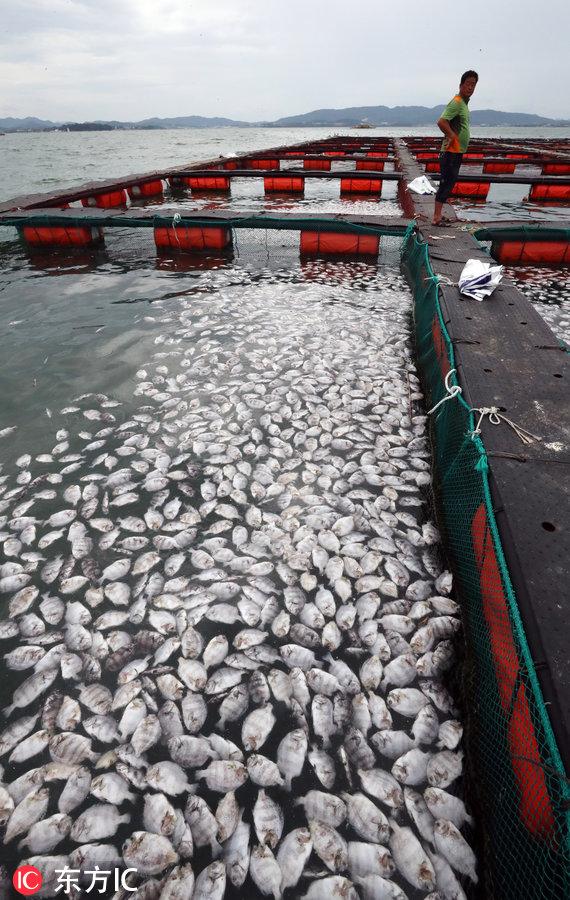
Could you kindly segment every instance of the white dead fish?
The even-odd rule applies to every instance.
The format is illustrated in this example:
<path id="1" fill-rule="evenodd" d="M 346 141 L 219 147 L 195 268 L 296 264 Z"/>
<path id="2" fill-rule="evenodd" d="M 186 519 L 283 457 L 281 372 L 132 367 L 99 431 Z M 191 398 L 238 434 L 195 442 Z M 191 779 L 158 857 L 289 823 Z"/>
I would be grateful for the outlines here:
<path id="1" fill-rule="evenodd" d="M 277 855 L 277 861 L 282 872 L 281 886 L 282 890 L 295 887 L 301 876 L 306 862 L 311 854 L 313 846 L 310 831 L 306 828 L 297 828 L 288 833 L 281 843 Z"/>
<path id="2" fill-rule="evenodd" d="M 164 836 L 136 830 L 126 841 L 122 849 L 123 859 L 127 866 L 134 868 L 142 875 L 156 875 L 161 873 L 170 866 L 178 862 L 178 856 L 169 840 Z"/>
<path id="3" fill-rule="evenodd" d="M 429 858 L 423 849 L 420 843 L 409 828 L 399 826 L 392 820 L 391 825 L 393 832 L 390 842 L 390 847 L 394 861 L 398 870 L 407 881 L 415 887 L 421 890 L 434 890 L 436 881 L 434 869 Z"/>
<path id="4" fill-rule="evenodd" d="M 473 852 L 459 831 L 453 823 L 444 819 L 438 819 L 434 827 L 434 841 L 436 849 L 449 863 L 453 869 L 470 878 L 476 884 L 478 880 L 476 872 L 476 859 Z"/>

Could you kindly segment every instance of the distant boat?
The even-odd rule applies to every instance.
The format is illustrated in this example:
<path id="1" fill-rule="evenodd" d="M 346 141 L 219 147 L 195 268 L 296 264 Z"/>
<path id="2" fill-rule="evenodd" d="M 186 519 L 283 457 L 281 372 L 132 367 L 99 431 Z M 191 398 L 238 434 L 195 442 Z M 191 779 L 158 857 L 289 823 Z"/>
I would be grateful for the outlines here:
<path id="1" fill-rule="evenodd" d="M 362 122 L 353 127 L 357 129 L 371 129 L 375 126 L 367 122 Z"/>

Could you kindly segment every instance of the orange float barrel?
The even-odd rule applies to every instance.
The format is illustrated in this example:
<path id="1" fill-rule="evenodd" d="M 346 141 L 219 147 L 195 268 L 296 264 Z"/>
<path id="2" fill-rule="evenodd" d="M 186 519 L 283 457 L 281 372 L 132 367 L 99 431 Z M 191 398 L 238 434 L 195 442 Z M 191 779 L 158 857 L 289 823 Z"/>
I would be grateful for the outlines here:
<path id="1" fill-rule="evenodd" d="M 365 159 L 367 160 L 357 160 L 356 165 L 356 171 L 383 171 L 385 163 L 381 160 Z"/>
<path id="2" fill-rule="evenodd" d="M 110 192 L 102 193 L 83 198 L 81 202 L 84 207 L 111 208 L 119 207 L 127 204 L 127 194 L 124 188 Z"/>
<path id="3" fill-rule="evenodd" d="M 485 199 L 488 195 L 490 184 L 487 182 L 479 182 L 457 181 L 452 191 L 452 196 L 459 196 L 463 197 Z"/>
<path id="4" fill-rule="evenodd" d="M 178 251 L 216 250 L 223 250 L 230 246 L 232 242 L 231 230 L 225 227 L 213 226 L 191 226 L 178 225 L 174 226 L 155 226 L 154 235 L 156 247 L 160 249 L 168 249 Z"/>
<path id="5" fill-rule="evenodd" d="M 483 172 L 490 174 L 513 174 L 515 170 L 515 163 L 499 163 L 485 162 L 483 166 Z"/>
<path id="6" fill-rule="evenodd" d="M 545 163 L 542 168 L 542 174 L 549 175 L 554 175 L 558 174 L 563 175 L 570 175 L 570 164 L 562 163 Z"/>
<path id="7" fill-rule="evenodd" d="M 366 255 L 377 256 L 379 248 L 379 236 L 373 235 L 361 235 L 348 233 L 305 231 L 301 231 L 300 249 L 301 255 Z"/>
<path id="8" fill-rule="evenodd" d="M 331 163 L 330 159 L 304 159 L 303 164 L 303 168 L 306 170 L 310 170 L 331 171 Z"/>
<path id="9" fill-rule="evenodd" d="M 25 241 L 32 246 L 73 247 L 86 247 L 102 242 L 103 238 L 102 229 L 94 227 L 58 226 L 24 226 L 20 232 Z"/>
<path id="10" fill-rule="evenodd" d="M 369 151 L 366 153 L 366 157 L 372 159 L 386 159 L 388 155 L 388 151 Z"/>
<path id="11" fill-rule="evenodd" d="M 325 151 L 324 154 L 325 156 L 333 158 L 337 158 L 345 156 L 346 154 L 344 150 L 332 150 L 330 151 Z"/>
<path id="12" fill-rule="evenodd" d="M 467 160 L 471 160 L 484 159 L 485 155 L 485 154 L 481 153 L 477 153 L 473 152 L 474 153 L 465 153 L 463 159 Z"/>
<path id="13" fill-rule="evenodd" d="M 368 194 L 380 195 L 382 188 L 382 180 L 378 179 L 365 179 L 341 178 L 341 185 L 340 190 L 341 194 L 347 193 Z"/>
<path id="14" fill-rule="evenodd" d="M 221 191 L 226 192 L 230 190 L 230 178 L 222 176 L 203 176 L 199 177 L 184 177 L 184 183 L 193 190 L 204 191 Z"/>
<path id="15" fill-rule="evenodd" d="M 570 202 L 570 185 L 544 184 L 538 183 L 532 185 L 529 195 L 530 200 L 561 202 Z"/>
<path id="16" fill-rule="evenodd" d="M 229 160 L 223 163 L 223 168 L 226 170 L 235 170 L 239 168 L 239 166 L 238 161 L 234 160 Z"/>
<path id="17" fill-rule="evenodd" d="M 276 192 L 281 193 L 304 193 L 305 178 L 301 177 L 266 177 L 264 179 L 264 189 L 266 193 Z"/>
<path id="18" fill-rule="evenodd" d="M 129 197 L 133 200 L 143 199 L 149 197 L 161 196 L 163 193 L 163 185 L 161 180 L 153 180 L 155 181 L 144 182 L 140 184 L 130 185 L 127 189 Z"/>
<path id="19" fill-rule="evenodd" d="M 436 160 L 439 158 L 439 154 L 436 152 L 429 152 L 421 151 L 416 154 L 417 160 Z"/>
<path id="20" fill-rule="evenodd" d="M 492 243 L 491 254 L 499 263 L 510 265 L 541 265 L 554 266 L 570 264 L 570 244 L 566 241 L 512 241 L 497 241 Z"/>
<path id="21" fill-rule="evenodd" d="M 263 170 L 278 170 L 280 167 L 280 160 L 273 158 L 259 158 L 248 160 L 246 167 L 250 169 Z"/>
<path id="22" fill-rule="evenodd" d="M 440 165 L 439 161 L 427 161 L 425 165 L 425 172 L 440 172 Z"/>

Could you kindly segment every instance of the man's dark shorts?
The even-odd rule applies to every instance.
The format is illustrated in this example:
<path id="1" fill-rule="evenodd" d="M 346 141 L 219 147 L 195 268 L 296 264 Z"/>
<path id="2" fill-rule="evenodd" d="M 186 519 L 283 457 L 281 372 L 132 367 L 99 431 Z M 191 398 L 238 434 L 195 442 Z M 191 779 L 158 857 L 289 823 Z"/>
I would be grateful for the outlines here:
<path id="1" fill-rule="evenodd" d="M 447 151 L 440 154 L 439 160 L 440 162 L 440 178 L 439 187 L 434 200 L 440 203 L 445 203 L 448 199 L 458 178 L 460 168 L 463 157 L 463 153 L 452 153 Z"/>

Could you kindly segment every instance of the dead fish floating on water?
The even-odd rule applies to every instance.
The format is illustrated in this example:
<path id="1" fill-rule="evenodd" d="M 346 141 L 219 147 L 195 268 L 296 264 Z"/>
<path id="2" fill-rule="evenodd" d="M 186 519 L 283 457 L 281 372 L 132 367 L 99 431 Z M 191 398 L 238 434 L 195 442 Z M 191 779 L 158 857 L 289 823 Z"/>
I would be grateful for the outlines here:
<path id="1" fill-rule="evenodd" d="M 70 418 L 41 452 L 22 454 L 0 485 L 0 587 L 9 617 L 0 623 L 1 662 L 10 675 L 0 734 L 0 838 L 53 879 L 53 865 L 134 867 L 142 896 L 220 898 L 231 888 L 280 899 L 286 891 L 309 898 L 404 897 L 406 889 L 460 891 L 457 878 L 476 880 L 476 862 L 468 843 L 469 812 L 454 791 L 463 772 L 462 727 L 441 677 L 452 664 L 460 614 L 421 492 L 430 479 L 425 417 L 415 406 L 422 395 L 408 355 L 408 297 L 397 278 L 389 315 L 364 293 L 349 313 L 336 301 L 323 311 L 290 303 L 290 289 L 274 292 L 285 318 L 269 315 L 263 290 L 234 272 L 245 298 L 238 305 L 228 301 L 227 273 L 209 273 L 221 293 L 157 316 L 157 350 L 138 373 L 132 409 L 103 394 L 85 394 L 61 412 Z"/>

